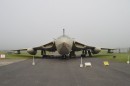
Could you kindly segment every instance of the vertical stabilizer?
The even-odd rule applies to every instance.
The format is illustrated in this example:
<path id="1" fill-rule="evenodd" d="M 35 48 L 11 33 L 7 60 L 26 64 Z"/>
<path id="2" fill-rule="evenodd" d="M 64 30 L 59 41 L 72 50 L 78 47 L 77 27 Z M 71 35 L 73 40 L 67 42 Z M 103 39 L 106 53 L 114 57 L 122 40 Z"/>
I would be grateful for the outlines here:
<path id="1" fill-rule="evenodd" d="M 65 29 L 63 27 L 63 36 L 65 36 Z"/>

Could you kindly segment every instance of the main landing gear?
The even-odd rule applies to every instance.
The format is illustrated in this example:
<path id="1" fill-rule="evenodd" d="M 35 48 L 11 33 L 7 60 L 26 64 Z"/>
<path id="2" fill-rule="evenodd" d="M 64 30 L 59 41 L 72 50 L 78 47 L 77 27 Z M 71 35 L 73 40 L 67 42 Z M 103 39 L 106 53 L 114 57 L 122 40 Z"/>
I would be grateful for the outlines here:
<path id="1" fill-rule="evenodd" d="M 45 50 L 41 50 L 42 59 L 43 57 L 44 59 L 47 55 L 46 56 L 46 51 Z"/>
<path id="2" fill-rule="evenodd" d="M 82 57 L 86 57 L 87 53 L 89 57 L 93 57 L 92 56 L 91 50 L 83 50 L 81 56 Z"/>

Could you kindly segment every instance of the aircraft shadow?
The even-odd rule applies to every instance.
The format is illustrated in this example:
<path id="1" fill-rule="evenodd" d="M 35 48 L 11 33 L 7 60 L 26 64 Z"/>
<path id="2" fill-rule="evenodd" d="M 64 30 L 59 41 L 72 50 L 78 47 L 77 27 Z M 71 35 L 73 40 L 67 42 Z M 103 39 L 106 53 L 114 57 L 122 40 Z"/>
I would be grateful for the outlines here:
<path id="1" fill-rule="evenodd" d="M 80 56 L 70 57 L 68 56 L 64 58 L 61 56 L 47 56 L 45 57 L 35 57 L 38 59 L 56 59 L 63 60 L 76 59 L 80 59 L 82 57 Z M 94 58 L 96 57 L 92 57 L 87 56 L 85 57 L 82 58 Z"/>

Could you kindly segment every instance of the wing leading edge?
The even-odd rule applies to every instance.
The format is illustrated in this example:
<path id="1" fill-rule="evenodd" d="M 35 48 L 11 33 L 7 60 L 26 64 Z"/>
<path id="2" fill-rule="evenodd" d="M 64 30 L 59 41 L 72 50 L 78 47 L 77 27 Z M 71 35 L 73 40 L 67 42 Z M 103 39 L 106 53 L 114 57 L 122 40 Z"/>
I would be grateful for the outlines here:
<path id="1" fill-rule="evenodd" d="M 37 50 L 41 50 L 41 55 L 45 54 L 46 56 L 46 51 L 52 52 L 56 51 L 56 47 L 54 42 L 51 42 L 47 43 L 47 44 L 36 47 L 31 48 L 27 48 L 15 50 L 11 50 L 13 51 L 17 51 L 17 55 L 18 54 L 22 53 L 19 51 L 27 51 L 29 54 L 34 55 L 37 53 Z"/>

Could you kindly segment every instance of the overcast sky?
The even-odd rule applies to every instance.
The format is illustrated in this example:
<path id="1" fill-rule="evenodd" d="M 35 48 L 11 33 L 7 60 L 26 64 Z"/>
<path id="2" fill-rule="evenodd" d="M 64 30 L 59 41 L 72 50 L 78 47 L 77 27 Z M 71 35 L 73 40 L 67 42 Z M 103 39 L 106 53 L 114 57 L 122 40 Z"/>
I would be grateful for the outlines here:
<path id="1" fill-rule="evenodd" d="M 62 35 L 62 30 L 64 27 L 66 31 L 66 35 L 67 35 L 82 43 L 93 46 L 102 47 L 118 48 L 119 47 L 130 47 L 130 0 L 0 0 L 0 50 L 13 49 L 26 48 L 30 47 L 39 46 L 49 42 L 58 37 Z"/>

